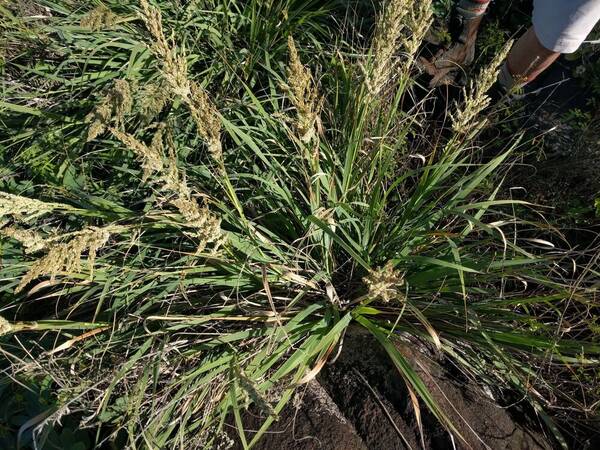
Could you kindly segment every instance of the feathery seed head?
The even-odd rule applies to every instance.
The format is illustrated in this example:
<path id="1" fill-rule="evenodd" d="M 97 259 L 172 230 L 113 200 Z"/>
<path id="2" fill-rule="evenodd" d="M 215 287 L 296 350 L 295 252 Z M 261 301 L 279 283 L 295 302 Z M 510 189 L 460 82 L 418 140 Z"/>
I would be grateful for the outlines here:
<path id="1" fill-rule="evenodd" d="M 169 57 L 164 58 L 162 70 L 163 77 L 170 86 L 173 94 L 187 101 L 191 93 L 191 83 L 187 76 L 188 71 L 187 58 L 183 55 L 175 55 L 174 50 L 172 50 Z"/>
<path id="2" fill-rule="evenodd" d="M 202 87 L 189 79 L 187 61 L 184 54 L 177 54 L 175 47 L 169 44 L 164 34 L 161 15 L 159 10 L 149 5 L 146 0 L 141 0 L 142 17 L 154 40 L 152 50 L 162 64 L 162 73 L 165 80 L 170 86 L 172 93 L 180 97 L 190 110 L 193 119 L 196 125 L 198 134 L 205 140 L 211 155 L 217 162 L 222 163 L 222 148 L 220 132 L 221 128 L 221 121 L 217 109 Z"/>
<path id="3" fill-rule="evenodd" d="M 475 81 L 471 80 L 469 84 L 469 89 L 462 88 L 465 99 L 461 108 L 456 104 L 456 112 L 451 114 L 452 128 L 456 134 L 468 134 L 478 129 L 485 124 L 485 120 L 477 120 L 478 115 L 489 105 L 491 100 L 487 93 L 497 79 L 499 68 L 511 49 L 513 41 L 511 40 L 504 46 L 503 50 L 499 52 L 488 66 L 482 69 Z"/>
<path id="4" fill-rule="evenodd" d="M 5 335 L 11 332 L 13 327 L 12 326 L 10 322 L 4 318 L 5 317 L 0 316 L 0 336 L 1 336 Z"/>
<path id="5" fill-rule="evenodd" d="M 266 395 L 262 393 L 258 383 L 247 375 L 241 367 L 236 367 L 237 376 L 245 398 L 244 402 L 248 405 L 253 404 L 264 414 L 273 417 L 277 417 L 277 414 L 271 403 Z"/>
<path id="6" fill-rule="evenodd" d="M 113 119 L 117 127 L 123 127 L 125 115 L 130 113 L 133 105 L 133 100 L 130 85 L 126 80 L 119 79 L 114 82 L 113 87 L 109 90 L 107 94 L 96 108 L 86 116 L 86 122 L 90 123 L 87 140 L 88 142 L 94 139 L 104 132 Z"/>
<path id="7" fill-rule="evenodd" d="M 0 218 L 7 216 L 11 216 L 19 220 L 32 220 L 43 215 L 51 212 L 57 209 L 66 210 L 74 210 L 71 206 L 65 204 L 55 203 L 48 203 L 38 200 L 25 197 L 4 192 L 0 192 Z"/>
<path id="8" fill-rule="evenodd" d="M 93 140 L 104 132 L 106 128 L 106 126 L 110 121 L 112 110 L 109 100 L 108 102 L 106 97 L 100 104 L 95 107 L 93 111 L 86 116 L 85 120 L 91 124 L 88 130 L 87 143 Z"/>
<path id="9" fill-rule="evenodd" d="M 222 161 L 221 126 L 221 120 L 217 109 L 203 88 L 193 81 L 191 84 L 191 94 L 185 103 L 187 103 L 197 128 L 198 134 L 206 141 L 211 156 L 218 162 Z"/>
<path id="10" fill-rule="evenodd" d="M 288 36 L 288 41 L 289 63 L 287 69 L 287 83 L 286 87 L 292 103 L 296 110 L 296 116 L 295 127 L 301 141 L 307 144 L 317 137 L 317 123 L 323 100 L 319 98 L 318 92 L 314 85 L 314 81 L 311 73 L 309 69 L 301 63 L 295 43 L 292 36 Z"/>
<path id="11" fill-rule="evenodd" d="M 143 88 L 141 102 L 141 108 L 142 114 L 145 120 L 150 121 L 156 117 L 164 108 L 170 99 L 170 93 L 165 83 L 150 83 Z"/>
<path id="12" fill-rule="evenodd" d="M 187 227 L 194 228 L 194 231 L 188 234 L 199 240 L 197 253 L 202 253 L 209 244 L 214 243 L 213 252 L 215 252 L 224 241 L 224 236 L 221 230 L 221 220 L 216 216 L 206 207 L 200 207 L 195 199 L 187 197 L 181 196 L 171 202 L 177 208 L 184 219 Z"/>
<path id="13" fill-rule="evenodd" d="M 25 249 L 26 254 L 34 253 L 44 249 L 46 247 L 46 243 L 43 237 L 32 230 L 22 229 L 12 226 L 8 227 L 0 228 L 0 235 L 11 238 L 20 242 Z"/>
<path id="14" fill-rule="evenodd" d="M 162 183 L 161 189 L 177 192 L 181 190 L 181 185 L 174 153 L 172 149 L 165 165 L 164 144 L 163 140 L 164 132 L 164 124 L 158 124 L 156 131 L 149 146 L 132 135 L 113 128 L 110 130 L 114 136 L 136 155 L 142 166 L 143 170 L 142 181 L 146 182 L 150 179 L 155 183 Z M 154 174 L 158 175 L 151 178 Z"/>
<path id="15" fill-rule="evenodd" d="M 165 37 L 162 24 L 162 17 L 160 11 L 156 8 L 148 3 L 147 0 L 140 0 L 140 5 L 142 9 L 142 13 L 141 16 L 147 28 L 150 32 L 155 42 L 153 49 L 159 56 L 167 56 L 167 53 L 170 53 L 170 48 Z"/>
<path id="16" fill-rule="evenodd" d="M 408 55 L 408 65 L 412 64 L 415 55 L 432 23 L 433 15 L 432 0 L 422 0 L 414 3 L 408 16 L 408 20 L 409 36 L 405 43 L 405 45 Z"/>
<path id="17" fill-rule="evenodd" d="M 164 169 L 163 156 L 159 151 L 159 149 L 155 139 L 153 139 L 153 145 L 149 146 L 135 138 L 133 135 L 121 131 L 115 128 L 110 128 L 111 133 L 120 141 L 130 149 L 138 158 L 141 162 L 143 170 L 143 181 L 146 181 L 152 173 L 157 172 L 162 173 Z"/>
<path id="18" fill-rule="evenodd" d="M 205 206 L 200 206 L 192 194 L 185 180 L 185 174 L 183 174 L 175 189 L 177 198 L 170 202 L 176 207 L 183 218 L 186 226 L 194 229 L 194 231 L 188 234 L 199 240 L 197 253 L 202 253 L 208 244 L 213 243 L 213 252 L 216 252 L 218 248 L 224 241 L 224 236 L 220 227 L 222 221 Z"/>
<path id="19" fill-rule="evenodd" d="M 114 86 L 111 94 L 113 106 L 113 112 L 117 125 L 123 125 L 125 115 L 130 113 L 133 105 L 133 101 L 130 84 L 125 80 L 121 79 L 117 79 L 114 84 Z"/>
<path id="20" fill-rule="evenodd" d="M 162 184 L 161 189 L 175 194 L 175 199 L 169 202 L 176 207 L 183 218 L 186 226 L 195 229 L 192 233 L 188 233 L 199 239 L 198 253 L 202 252 L 208 244 L 213 243 L 213 252 L 222 244 L 224 237 L 220 228 L 221 220 L 206 207 L 200 207 L 193 197 L 185 179 L 185 174 L 180 174 L 177 166 L 176 157 L 173 149 L 169 146 L 169 154 L 165 165 L 163 133 L 164 125 L 158 125 L 157 131 L 154 135 L 150 147 L 133 136 L 115 129 L 110 129 L 114 136 L 134 152 L 142 164 L 144 171 L 144 181 L 150 180 L 150 175 L 157 173 L 158 177 L 153 177 L 153 181 Z"/>
<path id="21" fill-rule="evenodd" d="M 84 16 L 82 18 L 80 22 L 80 26 L 94 31 L 111 28 L 116 23 L 118 16 L 115 14 L 108 8 L 104 5 L 99 5 Z"/>
<path id="22" fill-rule="evenodd" d="M 88 252 L 88 262 L 90 270 L 90 280 L 93 276 L 93 269 L 97 251 L 105 245 L 111 235 L 123 232 L 127 229 L 122 226 L 112 225 L 101 228 L 91 227 L 82 231 L 75 233 L 73 237 L 67 242 L 55 244 L 50 246 L 47 254 L 32 264 L 29 270 L 21 280 L 15 291 L 17 293 L 23 290 L 26 285 L 33 280 L 43 276 L 49 275 L 53 281 L 59 272 L 70 273 L 77 273 L 80 271 L 82 254 L 86 251 Z"/>
<path id="23" fill-rule="evenodd" d="M 415 0 L 389 0 L 386 4 L 384 10 L 377 20 L 375 31 L 372 41 L 370 53 L 371 61 L 371 67 L 368 73 L 366 82 L 373 96 L 377 95 L 385 85 L 389 79 L 394 67 L 394 54 L 398 47 L 398 42 L 404 28 L 403 20 L 410 9 Z"/>
<path id="24" fill-rule="evenodd" d="M 187 76 L 187 61 L 184 55 L 178 55 L 174 47 L 170 45 L 165 36 L 162 23 L 162 18 L 160 10 L 148 4 L 147 0 L 141 0 L 140 2 L 142 9 L 142 18 L 154 41 L 150 48 L 155 55 L 162 63 L 162 73 L 165 79 L 171 87 L 173 93 L 186 99 L 190 94 L 190 83 Z"/>
<path id="25" fill-rule="evenodd" d="M 172 202 L 178 209 L 180 213 L 184 218 L 187 225 L 194 228 L 203 229 L 207 224 L 215 224 L 218 229 L 220 222 L 216 217 L 212 216 L 208 208 L 199 206 L 195 199 L 188 197 L 181 196 Z M 212 225 L 209 228 L 213 229 Z"/>
<path id="26" fill-rule="evenodd" d="M 365 277 L 363 279 L 369 290 L 368 294 L 370 298 L 388 302 L 392 300 L 403 300 L 404 296 L 399 289 L 404 283 L 404 278 L 402 272 L 398 270 L 395 270 L 392 262 L 388 261 L 384 266 L 373 270 Z"/>

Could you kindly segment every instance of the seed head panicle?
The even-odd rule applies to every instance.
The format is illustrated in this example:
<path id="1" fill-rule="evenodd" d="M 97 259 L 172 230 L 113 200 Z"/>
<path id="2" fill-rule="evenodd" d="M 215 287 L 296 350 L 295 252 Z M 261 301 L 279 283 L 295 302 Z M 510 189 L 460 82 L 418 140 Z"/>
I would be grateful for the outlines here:
<path id="1" fill-rule="evenodd" d="M 50 276 L 53 281 L 58 273 L 63 272 L 67 274 L 76 273 L 80 272 L 82 254 L 87 251 L 88 253 L 88 262 L 90 269 L 90 280 L 93 276 L 93 269 L 97 251 L 105 245 L 112 234 L 123 232 L 126 228 L 122 226 L 110 225 L 102 228 L 91 227 L 88 229 L 78 232 L 69 241 L 51 245 L 46 255 L 40 259 L 34 262 L 15 290 L 16 293 L 20 292 L 29 282 L 42 276 Z"/>
<path id="2" fill-rule="evenodd" d="M 203 88 L 193 81 L 191 84 L 191 96 L 186 100 L 199 134 L 206 142 L 211 156 L 219 163 L 222 159 L 221 128 L 221 120 L 217 109 Z"/>
<path id="3" fill-rule="evenodd" d="M 383 12 L 378 18 L 376 25 L 374 36 L 372 40 L 370 53 L 371 57 L 371 66 L 367 76 L 367 84 L 372 95 L 376 96 L 386 84 L 395 66 L 394 59 L 394 54 L 397 50 L 400 37 L 404 28 L 404 19 L 415 0 L 389 0 L 386 4 Z"/>
<path id="4" fill-rule="evenodd" d="M 149 5 L 146 0 L 141 0 L 142 18 L 154 40 L 151 49 L 161 62 L 163 77 L 170 87 L 172 93 L 180 97 L 189 109 L 199 134 L 205 141 L 212 157 L 218 162 L 222 162 L 222 148 L 220 132 L 221 128 L 221 120 L 216 107 L 202 87 L 189 79 L 187 61 L 184 54 L 178 54 L 174 46 L 169 43 L 164 34 L 161 15 L 158 9 Z"/>
<path id="5" fill-rule="evenodd" d="M 200 241 L 198 252 L 203 252 L 208 244 L 213 243 L 213 253 L 223 242 L 224 237 L 220 227 L 221 220 L 206 207 L 201 207 L 193 197 L 192 193 L 185 180 L 185 174 L 181 174 L 177 167 L 176 157 L 173 149 L 169 146 L 169 155 L 165 157 L 163 137 L 163 131 L 164 127 L 159 125 L 157 130 L 152 139 L 150 147 L 133 136 L 115 129 L 111 129 L 112 134 L 137 155 L 141 161 L 144 172 L 144 182 L 150 179 L 155 183 L 160 184 L 160 189 L 169 193 L 175 197 L 170 203 L 177 208 L 184 220 L 185 225 L 194 230 L 189 233 Z"/>
<path id="6" fill-rule="evenodd" d="M 288 40 L 289 63 L 287 69 L 287 81 L 286 88 L 288 92 L 292 103 L 296 110 L 295 128 L 301 141 L 305 143 L 309 143 L 315 140 L 318 135 L 318 121 L 323 102 L 317 90 L 310 70 L 305 66 L 301 62 L 293 37 L 289 35 Z"/>
<path id="7" fill-rule="evenodd" d="M 10 322 L 4 318 L 5 317 L 0 316 L 0 336 L 2 336 L 8 334 L 12 332 L 13 328 Z"/>
<path id="8" fill-rule="evenodd" d="M 173 93 L 183 98 L 189 97 L 191 87 L 187 74 L 188 72 L 187 61 L 184 55 L 178 55 L 173 45 L 171 45 L 165 36 L 162 21 L 160 10 L 148 4 L 147 0 L 141 0 L 140 3 L 142 10 L 142 18 L 153 39 L 153 43 L 150 48 L 155 55 L 161 62 L 163 76 L 170 86 Z"/>
<path id="9" fill-rule="evenodd" d="M 199 241 L 196 253 L 198 254 L 203 252 L 209 244 L 212 244 L 212 253 L 216 253 L 221 245 L 225 242 L 225 236 L 222 232 L 221 227 L 221 219 L 211 212 L 209 208 L 205 206 L 200 206 L 192 194 L 187 184 L 184 176 L 182 176 L 176 191 L 177 197 L 170 203 L 176 207 L 183 218 L 186 226 L 193 229 L 185 233 Z"/>
<path id="10" fill-rule="evenodd" d="M 131 112 L 133 101 L 130 85 L 126 80 L 119 79 L 114 82 L 113 87 L 109 90 L 107 94 L 91 113 L 86 116 L 86 122 L 90 123 L 87 140 L 88 142 L 94 139 L 104 132 L 111 122 L 114 121 L 117 127 L 123 127 L 125 115 Z"/>
<path id="11" fill-rule="evenodd" d="M 408 38 L 405 42 L 405 46 L 407 54 L 407 59 L 405 63 L 408 66 L 413 65 L 414 57 L 422 43 L 425 36 L 431 26 L 433 19 L 433 15 L 432 0 L 420 0 L 422 1 L 415 2 L 408 15 L 408 22 L 407 24 L 409 32 Z"/>
<path id="12" fill-rule="evenodd" d="M 132 135 L 114 128 L 110 128 L 111 133 L 134 153 L 141 162 L 143 170 L 143 175 L 142 180 L 147 181 L 152 173 L 157 173 L 162 174 L 165 170 L 163 159 L 162 148 L 157 145 L 158 139 L 153 139 L 153 143 L 149 146 L 137 139 Z"/>
<path id="13" fill-rule="evenodd" d="M 104 5 L 99 5 L 81 18 L 80 25 L 81 27 L 95 31 L 112 28 L 116 24 L 118 16 L 115 14 L 108 8 Z"/>
<path id="14" fill-rule="evenodd" d="M 164 34 L 162 22 L 162 17 L 160 11 L 156 8 L 148 3 L 147 0 L 140 0 L 140 4 L 142 11 L 141 17 L 154 40 L 153 49 L 157 56 L 168 57 L 171 52 L 171 49 Z"/>
<path id="15" fill-rule="evenodd" d="M 116 80 L 111 94 L 113 103 L 113 115 L 118 126 L 123 126 L 125 115 L 130 113 L 133 105 L 133 99 L 130 84 L 125 80 L 120 79 Z"/>
<path id="16" fill-rule="evenodd" d="M 163 67 L 162 74 L 164 78 L 169 85 L 173 94 L 182 98 L 187 105 L 191 94 L 191 83 L 187 75 L 188 71 L 187 58 L 183 55 L 176 55 L 173 50 L 170 54 L 171 56 L 163 59 Z"/>
<path id="17" fill-rule="evenodd" d="M 0 192 L 0 218 L 10 216 L 22 221 L 29 221 L 56 210 L 60 210 L 67 211 L 75 209 L 67 204 L 45 202 L 38 200 L 25 197 L 4 192 Z"/>
<path id="18" fill-rule="evenodd" d="M 108 99 L 109 98 L 104 98 L 99 105 L 96 106 L 93 111 L 86 116 L 85 121 L 91 123 L 88 130 L 87 143 L 95 139 L 105 131 L 107 125 L 109 124 L 112 113 L 112 108 Z"/>
<path id="19" fill-rule="evenodd" d="M 13 239 L 19 242 L 23 245 L 26 254 L 34 253 L 42 250 L 46 248 L 46 242 L 42 236 L 32 230 L 23 229 L 12 226 L 8 227 L 0 228 L 0 235 Z"/>
<path id="20" fill-rule="evenodd" d="M 237 367 L 236 374 L 245 397 L 245 404 L 253 404 L 264 414 L 276 418 L 277 414 L 271 403 L 265 394 L 261 390 L 258 383 L 247 375 L 241 367 Z"/>
<path id="21" fill-rule="evenodd" d="M 371 271 L 363 280 L 369 289 L 368 296 L 373 299 L 389 302 L 393 300 L 404 300 L 404 295 L 399 289 L 404 283 L 404 278 L 402 272 L 395 269 L 392 262 L 388 261 L 384 266 Z"/>
<path id="22" fill-rule="evenodd" d="M 210 243 L 212 245 L 212 252 L 216 253 L 221 245 L 225 242 L 225 236 L 221 230 L 221 219 L 211 212 L 207 206 L 200 206 L 194 197 L 186 181 L 185 173 L 181 174 L 177 171 L 176 162 L 172 153 L 169 158 L 173 160 L 170 166 L 174 168 L 174 175 L 171 177 L 175 183 L 170 189 L 176 194 L 176 198 L 171 200 L 171 204 L 176 207 L 183 218 L 186 226 L 194 230 L 186 233 L 199 241 L 196 253 L 202 253 Z"/>
<path id="23" fill-rule="evenodd" d="M 155 118 L 165 107 L 168 103 L 171 95 L 165 83 L 151 83 L 145 86 L 142 91 L 141 104 L 140 106 L 142 114 L 145 120 L 149 122 Z"/>
<path id="24" fill-rule="evenodd" d="M 171 191 L 180 194 L 182 189 L 185 189 L 185 194 L 190 193 L 186 185 L 181 183 L 174 150 L 170 148 L 168 157 L 165 156 L 164 143 L 164 124 L 155 124 L 156 130 L 149 145 L 141 141 L 134 136 L 116 129 L 111 128 L 112 134 L 136 155 L 142 166 L 143 170 L 143 174 L 142 181 L 147 182 L 150 180 L 155 184 L 160 184 L 161 190 Z"/>
<path id="25" fill-rule="evenodd" d="M 463 88 L 464 101 L 461 109 L 456 103 L 456 112 L 451 114 L 452 128 L 456 134 L 468 134 L 478 129 L 485 124 L 485 120 L 478 120 L 478 115 L 490 104 L 491 100 L 487 93 L 497 79 L 499 68 L 506 57 L 512 46 L 512 41 L 509 41 L 499 53 L 495 57 L 489 65 L 482 70 L 475 80 L 471 80 L 469 84 L 469 89 Z"/>
<path id="26" fill-rule="evenodd" d="M 187 234 L 199 240 L 197 253 L 202 253 L 210 243 L 214 244 L 212 251 L 215 253 L 224 241 L 224 236 L 221 230 L 221 220 L 216 216 L 206 207 L 201 207 L 194 198 L 181 196 L 171 202 L 183 217 L 187 226 L 194 230 Z"/>
<path id="27" fill-rule="evenodd" d="M 185 181 L 185 174 L 181 175 L 177 163 L 177 156 L 176 156 L 174 144 L 169 137 L 168 141 L 167 154 L 167 162 L 163 176 L 164 184 L 164 189 L 169 191 L 181 193 L 185 191 L 185 195 L 190 195 L 189 187 L 187 185 Z M 153 145 L 154 145 L 158 148 L 157 144 L 154 144 L 156 137 L 156 133 L 153 138 Z"/>

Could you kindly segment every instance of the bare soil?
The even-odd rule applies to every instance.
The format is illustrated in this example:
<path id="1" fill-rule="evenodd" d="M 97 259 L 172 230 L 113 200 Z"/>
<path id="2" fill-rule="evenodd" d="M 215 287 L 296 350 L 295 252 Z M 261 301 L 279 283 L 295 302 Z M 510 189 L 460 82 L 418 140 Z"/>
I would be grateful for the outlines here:
<path id="1" fill-rule="evenodd" d="M 542 450 L 555 448 L 538 430 L 536 424 L 523 422 L 523 415 L 516 417 L 500 406 L 471 382 L 451 374 L 423 349 L 416 350 L 416 346 L 404 346 L 399 348 L 423 378 L 432 393 L 445 412 L 451 419 L 464 439 L 449 434 L 423 404 L 419 406 L 423 431 L 421 435 L 410 395 L 400 375 L 373 337 L 354 328 L 347 333 L 342 352 L 334 363 L 324 368 L 317 379 L 308 384 L 284 410 L 276 422 L 255 448 L 259 450 L 356 450 L 397 450 L 412 449 L 443 450 L 447 449 Z M 250 410 L 244 419 L 247 436 L 250 439 L 265 418 Z M 235 441 L 234 449 L 243 449 L 232 426 L 230 435 Z"/>

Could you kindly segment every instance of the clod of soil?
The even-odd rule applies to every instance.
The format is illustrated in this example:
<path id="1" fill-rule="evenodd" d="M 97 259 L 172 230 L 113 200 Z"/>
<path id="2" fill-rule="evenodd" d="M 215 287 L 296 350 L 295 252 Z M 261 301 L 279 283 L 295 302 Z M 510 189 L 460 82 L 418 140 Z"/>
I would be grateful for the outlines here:
<path id="1" fill-rule="evenodd" d="M 287 405 L 279 418 L 254 448 L 258 450 L 400 450 L 409 449 L 444 450 L 448 449 L 499 450 L 544 450 L 555 448 L 531 423 L 526 424 L 511 415 L 508 410 L 499 406 L 476 386 L 467 380 L 456 381 L 436 362 L 412 346 L 399 348 L 423 378 L 428 388 L 446 414 L 453 422 L 464 439 L 450 435 L 424 405 L 420 405 L 423 434 L 422 438 L 410 395 L 400 375 L 373 337 L 359 330 L 352 329 L 346 334 L 343 350 L 336 361 L 322 370 L 318 378 L 299 391 L 295 400 Z M 251 438 L 264 419 L 253 409 L 243 417 L 247 438 Z M 235 442 L 234 449 L 243 449 L 232 426 L 229 433 Z"/>

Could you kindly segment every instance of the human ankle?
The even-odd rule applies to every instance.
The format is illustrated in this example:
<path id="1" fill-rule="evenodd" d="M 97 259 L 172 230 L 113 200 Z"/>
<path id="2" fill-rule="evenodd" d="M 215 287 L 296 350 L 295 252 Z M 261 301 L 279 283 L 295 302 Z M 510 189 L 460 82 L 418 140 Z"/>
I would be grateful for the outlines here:
<path id="1" fill-rule="evenodd" d="M 515 75 L 511 72 L 509 65 L 506 60 L 502 65 L 498 74 L 498 83 L 505 93 L 511 93 L 515 91 L 523 88 L 529 81 L 527 77 Z"/>

